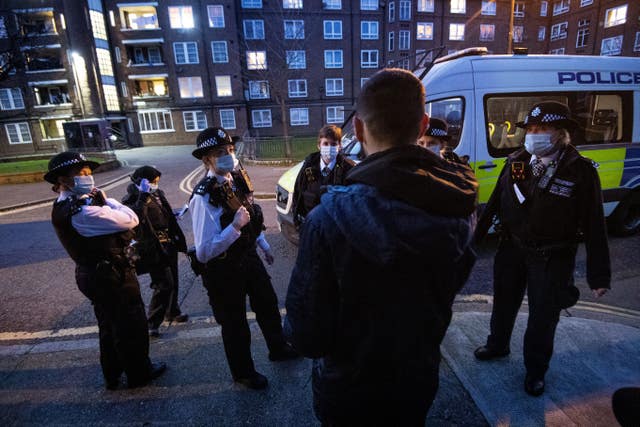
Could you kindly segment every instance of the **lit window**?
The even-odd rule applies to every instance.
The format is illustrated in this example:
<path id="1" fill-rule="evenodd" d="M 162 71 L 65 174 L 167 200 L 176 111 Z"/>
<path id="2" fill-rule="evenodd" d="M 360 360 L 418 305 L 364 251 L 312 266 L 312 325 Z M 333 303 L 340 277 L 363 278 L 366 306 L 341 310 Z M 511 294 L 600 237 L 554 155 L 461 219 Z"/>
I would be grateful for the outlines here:
<path id="1" fill-rule="evenodd" d="M 343 7 L 342 6 L 341 0 L 323 0 L 323 8 L 326 10 L 339 10 Z"/>
<path id="2" fill-rule="evenodd" d="M 283 0 L 283 9 L 302 9 L 303 7 L 303 0 Z"/>
<path id="3" fill-rule="evenodd" d="M 343 68 L 343 50 L 324 50 L 324 62 L 325 68 Z"/>
<path id="4" fill-rule="evenodd" d="M 618 55 L 621 53 L 622 46 L 623 40 L 623 35 L 607 38 L 602 40 L 601 47 L 601 55 L 605 56 Z"/>
<path id="5" fill-rule="evenodd" d="M 203 97 L 203 91 L 201 77 L 196 76 L 194 77 L 179 77 L 178 80 L 180 95 L 181 98 L 196 98 Z"/>
<path id="6" fill-rule="evenodd" d="M 195 64 L 199 63 L 198 51 L 196 42 L 178 42 L 173 44 L 176 64 Z"/>
<path id="7" fill-rule="evenodd" d="M 342 21 L 338 20 L 335 21 L 331 20 L 324 20 L 324 39 L 342 39 Z"/>
<path id="8" fill-rule="evenodd" d="M 40 127 L 43 133 L 43 139 L 64 139 L 64 133 L 63 124 L 66 120 L 44 119 L 40 121 Z"/>
<path id="9" fill-rule="evenodd" d="M 207 7 L 209 26 L 211 28 L 224 28 L 225 26 L 224 14 L 224 10 L 222 5 L 209 5 Z"/>
<path id="10" fill-rule="evenodd" d="M 465 25 L 463 24 L 450 23 L 449 26 L 449 40 L 464 40 L 464 35 Z"/>
<path id="11" fill-rule="evenodd" d="M 143 6 L 123 6 L 119 7 L 121 20 L 123 28 L 131 30 L 154 29 L 159 29 L 156 8 L 153 6 L 149 6 L 145 5 Z"/>
<path id="12" fill-rule="evenodd" d="M 377 21 L 361 21 L 361 39 L 366 40 L 377 40 L 379 36 L 379 26 Z"/>
<path id="13" fill-rule="evenodd" d="M 304 20 L 284 20 L 284 33 L 285 39 L 304 39 L 305 35 L 304 30 Z"/>
<path id="14" fill-rule="evenodd" d="M 450 9 L 451 13 L 457 13 L 462 14 L 466 13 L 466 0 L 450 0 L 451 6 L 450 4 Z"/>
<path id="15" fill-rule="evenodd" d="M 200 131 L 206 129 L 207 125 L 207 121 L 205 113 L 202 111 L 184 111 L 183 114 L 184 127 L 186 132 Z"/>
<path id="16" fill-rule="evenodd" d="M 290 98 L 298 98 L 307 96 L 307 81 L 304 79 L 298 79 L 294 80 L 288 80 L 288 94 Z"/>
<path id="17" fill-rule="evenodd" d="M 307 125 L 309 124 L 309 112 L 308 108 L 290 108 L 290 122 L 292 126 L 296 126 Z"/>
<path id="18" fill-rule="evenodd" d="M 233 109 L 220 109 L 219 112 L 221 126 L 225 129 L 236 129 L 235 112 Z"/>
<path id="19" fill-rule="evenodd" d="M 94 38 L 103 40 L 107 40 L 106 28 L 105 25 L 104 16 L 102 13 L 95 10 L 90 10 L 89 12 L 92 29 L 93 34 Z"/>
<path id="20" fill-rule="evenodd" d="M 553 7 L 553 15 L 555 16 L 569 11 L 570 4 L 570 0 L 562 0 L 554 2 Z"/>
<path id="21" fill-rule="evenodd" d="M 269 94 L 269 85 L 268 81 L 264 80 L 258 81 L 249 81 L 249 93 L 250 99 L 268 99 L 270 95 Z"/>
<path id="22" fill-rule="evenodd" d="M 246 53 L 247 65 L 248 70 L 263 70 L 267 69 L 267 64 L 266 51 L 247 51 Z"/>
<path id="23" fill-rule="evenodd" d="M 434 12 L 434 0 L 418 0 L 417 3 L 417 11 L 420 12 Z"/>
<path id="24" fill-rule="evenodd" d="M 231 80 L 230 76 L 215 76 L 216 92 L 218 97 L 228 97 L 232 96 Z"/>
<path id="25" fill-rule="evenodd" d="M 332 106 L 326 108 L 327 123 L 344 123 L 344 106 Z"/>
<path id="26" fill-rule="evenodd" d="M 194 28 L 194 22 L 192 8 L 191 6 L 172 6 L 168 8 L 170 23 L 170 28 L 182 28 L 186 29 L 190 28 Z"/>
<path id="27" fill-rule="evenodd" d="M 253 20 L 243 20 L 244 37 L 249 40 L 252 39 L 259 39 L 261 40 L 265 38 L 264 25 L 264 21 L 259 19 Z"/>
<path id="28" fill-rule="evenodd" d="M 5 124 L 5 128 L 8 138 L 10 144 L 21 144 L 32 143 L 32 140 L 29 127 L 27 122 L 21 122 L 19 123 L 13 123 Z"/>
<path id="29" fill-rule="evenodd" d="M 398 46 L 399 50 L 409 50 L 410 48 L 410 31 L 406 30 L 400 30 L 399 33 L 399 39 Z"/>
<path id="30" fill-rule="evenodd" d="M 417 23 L 417 27 L 416 36 L 417 40 L 433 40 L 433 23 L 419 22 Z"/>
<path id="31" fill-rule="evenodd" d="M 361 68 L 378 68 L 378 50 L 361 50 Z"/>
<path id="32" fill-rule="evenodd" d="M 344 96 L 343 78 L 331 78 L 329 79 L 325 79 L 325 92 L 326 96 Z"/>
<path id="33" fill-rule="evenodd" d="M 494 0 L 483 0 L 482 2 L 481 9 L 481 13 L 482 15 L 486 15 L 495 16 L 496 14 L 496 1 Z"/>
<path id="34" fill-rule="evenodd" d="M 174 130 L 170 111 L 162 110 L 156 111 L 138 111 L 138 117 L 141 133 L 165 132 Z"/>
<path id="35" fill-rule="evenodd" d="M 304 50 L 291 50 L 286 52 L 286 58 L 287 64 L 289 69 L 306 69 L 306 54 Z"/>
<path id="36" fill-rule="evenodd" d="M 25 108 L 21 91 L 19 88 L 10 88 L 8 89 L 0 89 L 0 108 L 3 110 L 12 110 L 23 109 Z"/>
<path id="37" fill-rule="evenodd" d="M 227 41 L 213 41 L 211 44 L 212 47 L 213 63 L 228 63 L 229 61 L 227 45 Z"/>
<path id="38" fill-rule="evenodd" d="M 605 28 L 623 24 L 626 22 L 627 4 L 606 10 L 605 15 Z"/>
<path id="39" fill-rule="evenodd" d="M 271 127 L 272 125 L 271 111 L 267 109 L 263 110 L 252 110 L 252 122 L 254 128 L 260 128 Z"/>
<path id="40" fill-rule="evenodd" d="M 411 2 L 409 1 L 400 1 L 399 4 L 399 20 L 402 21 L 409 21 L 411 18 Z"/>
<path id="41" fill-rule="evenodd" d="M 551 29 L 551 33 L 550 40 L 566 39 L 565 38 L 567 37 L 567 33 L 568 23 L 567 22 L 563 22 L 552 26 Z"/>
<path id="42" fill-rule="evenodd" d="M 134 96 L 139 97 L 159 97 L 168 96 L 168 90 L 167 77 L 163 76 L 151 76 L 149 77 L 143 77 L 133 78 L 134 82 Z M 129 77 L 131 80 L 132 76 Z"/>
<path id="43" fill-rule="evenodd" d="M 262 8 L 262 0 L 242 0 L 241 3 L 241 7 L 244 8 Z"/>
<path id="44" fill-rule="evenodd" d="M 480 27 L 480 40 L 483 41 L 493 41 L 495 36 L 495 25 L 491 24 L 481 24 Z"/>

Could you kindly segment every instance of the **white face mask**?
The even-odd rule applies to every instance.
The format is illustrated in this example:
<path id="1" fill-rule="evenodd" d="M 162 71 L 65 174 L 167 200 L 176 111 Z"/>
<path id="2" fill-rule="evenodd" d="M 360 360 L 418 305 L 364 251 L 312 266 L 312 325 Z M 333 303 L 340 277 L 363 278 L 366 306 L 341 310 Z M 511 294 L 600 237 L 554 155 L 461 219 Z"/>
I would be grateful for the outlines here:
<path id="1" fill-rule="evenodd" d="M 158 190 L 159 186 L 158 184 L 149 184 L 149 186 L 150 192 L 154 192 Z"/>
<path id="2" fill-rule="evenodd" d="M 549 153 L 553 151 L 554 145 L 551 141 L 552 135 L 551 133 L 540 133 L 536 134 L 525 134 L 525 142 L 524 144 L 526 151 L 533 155 L 534 154 L 539 157 Z"/>
<path id="3" fill-rule="evenodd" d="M 238 163 L 239 163 L 235 156 L 232 152 L 231 154 L 224 155 L 220 157 L 216 158 L 216 164 L 215 168 L 217 172 L 224 173 L 228 173 L 234 170 Z"/>
<path id="4" fill-rule="evenodd" d="M 92 175 L 86 175 L 84 176 L 74 176 L 74 186 L 72 189 L 73 192 L 79 195 L 89 194 L 95 186 L 94 179 Z"/>
<path id="5" fill-rule="evenodd" d="M 336 146 L 321 146 L 320 148 L 320 152 L 322 159 L 323 160 L 325 164 L 330 164 L 336 157 L 339 151 L 338 147 Z"/>

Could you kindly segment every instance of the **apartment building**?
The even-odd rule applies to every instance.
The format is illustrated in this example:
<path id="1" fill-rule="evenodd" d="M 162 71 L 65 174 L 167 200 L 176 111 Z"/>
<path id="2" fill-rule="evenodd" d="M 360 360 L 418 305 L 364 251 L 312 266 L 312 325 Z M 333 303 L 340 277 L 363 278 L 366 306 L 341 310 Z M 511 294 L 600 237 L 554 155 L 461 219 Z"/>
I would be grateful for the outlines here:
<path id="1" fill-rule="evenodd" d="M 208 126 L 222 126 L 239 136 L 313 135 L 325 123 L 341 124 L 350 112 L 362 83 L 382 66 L 397 66 L 409 69 L 421 68 L 436 56 L 473 46 L 485 46 L 491 53 L 505 53 L 510 48 L 525 47 L 531 53 L 640 56 L 640 2 L 628 0 L 586 0 L 516 1 L 504 0 L 196 0 L 137 1 L 117 0 L 5 0 L 0 7 L 0 156 L 54 152 L 67 148 L 67 140 L 73 133 L 65 122 L 90 123 L 79 131 L 83 144 L 98 146 L 116 137 L 130 145 L 194 144 L 196 133 Z"/>

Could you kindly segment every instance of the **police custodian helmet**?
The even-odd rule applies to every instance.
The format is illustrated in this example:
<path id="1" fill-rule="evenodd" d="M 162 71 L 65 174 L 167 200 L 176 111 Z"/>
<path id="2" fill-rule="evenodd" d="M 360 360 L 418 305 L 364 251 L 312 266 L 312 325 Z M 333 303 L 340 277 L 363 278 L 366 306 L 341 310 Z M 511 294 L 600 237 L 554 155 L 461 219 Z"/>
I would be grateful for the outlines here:
<path id="1" fill-rule="evenodd" d="M 66 175 L 70 169 L 80 166 L 81 167 L 88 166 L 92 171 L 98 167 L 100 163 L 88 160 L 80 153 L 66 151 L 56 155 L 48 162 L 48 172 L 44 175 L 44 179 L 51 184 L 56 184 L 58 176 Z"/>
<path id="2" fill-rule="evenodd" d="M 200 132 L 196 140 L 197 148 L 191 154 L 198 159 L 201 159 L 210 149 L 229 144 L 234 145 L 235 141 L 222 127 L 210 127 Z"/>
<path id="3" fill-rule="evenodd" d="M 516 122 L 517 127 L 525 128 L 530 125 L 549 125 L 566 129 L 570 131 L 574 130 L 579 125 L 575 121 L 571 119 L 571 115 L 567 105 L 556 101 L 544 101 L 534 105 L 528 114 L 522 122 Z"/>

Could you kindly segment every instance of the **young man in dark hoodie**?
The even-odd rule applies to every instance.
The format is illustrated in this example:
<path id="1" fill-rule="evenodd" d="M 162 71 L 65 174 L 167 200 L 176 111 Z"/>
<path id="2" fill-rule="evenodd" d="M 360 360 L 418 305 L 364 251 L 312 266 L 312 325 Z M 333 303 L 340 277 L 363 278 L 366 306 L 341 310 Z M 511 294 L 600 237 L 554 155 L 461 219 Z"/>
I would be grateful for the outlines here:
<path id="1" fill-rule="evenodd" d="M 330 187 L 318 206 L 308 215 L 302 231 L 298 256 L 290 281 L 286 302 L 285 330 L 296 349 L 306 357 L 314 358 L 313 373 L 314 410 L 319 420 L 327 425 L 423 425 L 438 387 L 439 347 L 450 321 L 454 296 L 464 283 L 476 257 L 470 246 L 473 229 L 473 214 L 476 206 L 477 182 L 468 166 L 447 161 L 414 144 L 429 122 L 424 110 L 425 92 L 421 83 L 412 73 L 398 69 L 385 69 L 372 76 L 363 87 L 356 104 L 355 132 L 368 156 L 347 175 L 347 187 Z"/>

